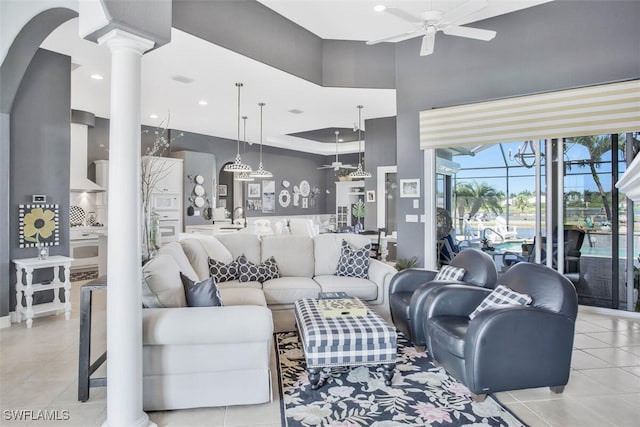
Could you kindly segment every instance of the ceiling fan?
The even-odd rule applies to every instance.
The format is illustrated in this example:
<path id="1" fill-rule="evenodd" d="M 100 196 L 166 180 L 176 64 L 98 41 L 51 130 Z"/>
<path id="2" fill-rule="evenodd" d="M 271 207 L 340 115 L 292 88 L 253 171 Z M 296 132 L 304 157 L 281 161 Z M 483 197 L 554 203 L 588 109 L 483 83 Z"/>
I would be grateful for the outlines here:
<path id="1" fill-rule="evenodd" d="M 332 162 L 331 165 L 324 165 L 316 169 L 332 169 L 335 171 L 337 171 L 342 168 L 343 169 L 357 169 L 357 167 L 352 165 L 346 164 L 344 164 L 338 160 L 338 142 L 339 131 L 335 131 L 336 140 L 335 145 L 336 143 L 336 148 L 335 161 Z"/>
<path id="2" fill-rule="evenodd" d="M 469 38 L 486 41 L 492 40 L 496 35 L 496 31 L 461 26 L 458 24 L 465 20 L 468 16 L 484 8 L 488 5 L 488 1 L 484 0 L 478 1 L 474 0 L 470 0 L 451 10 L 445 13 L 433 10 L 423 12 L 420 16 L 416 16 L 410 13 L 397 8 L 388 8 L 383 6 L 376 10 L 383 11 L 403 20 L 411 23 L 417 26 L 416 30 L 376 40 L 367 41 L 366 44 L 371 45 L 383 42 L 397 42 L 410 39 L 419 36 L 423 36 L 420 54 L 422 57 L 434 53 L 435 35 L 437 31 L 441 31 L 445 34 L 449 35 Z"/>

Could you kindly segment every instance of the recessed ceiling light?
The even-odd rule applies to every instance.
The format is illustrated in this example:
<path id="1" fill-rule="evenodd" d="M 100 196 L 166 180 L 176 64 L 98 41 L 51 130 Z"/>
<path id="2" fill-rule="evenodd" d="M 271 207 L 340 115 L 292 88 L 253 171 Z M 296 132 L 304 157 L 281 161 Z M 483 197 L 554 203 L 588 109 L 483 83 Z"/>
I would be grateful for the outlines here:
<path id="1" fill-rule="evenodd" d="M 386 8 L 386 6 L 382 5 L 377 5 L 374 7 L 374 11 L 379 12 L 381 12 L 385 10 Z"/>
<path id="2" fill-rule="evenodd" d="M 295 114 L 302 114 L 303 112 L 302 110 L 294 108 L 295 109 L 291 109 L 287 111 L 290 113 Z"/>
<path id="3" fill-rule="evenodd" d="M 199 105 L 204 106 L 208 105 L 208 102 L 205 100 L 200 100 L 198 103 Z"/>
<path id="4" fill-rule="evenodd" d="M 99 74 L 92 74 L 90 77 L 95 80 L 103 80 L 103 76 Z"/>
<path id="5" fill-rule="evenodd" d="M 156 114 L 150 114 L 149 118 L 150 117 L 152 119 L 157 119 L 158 117 L 158 115 Z"/>
<path id="6" fill-rule="evenodd" d="M 340 139 L 339 137 L 338 142 L 344 142 L 344 141 L 341 137 Z"/>

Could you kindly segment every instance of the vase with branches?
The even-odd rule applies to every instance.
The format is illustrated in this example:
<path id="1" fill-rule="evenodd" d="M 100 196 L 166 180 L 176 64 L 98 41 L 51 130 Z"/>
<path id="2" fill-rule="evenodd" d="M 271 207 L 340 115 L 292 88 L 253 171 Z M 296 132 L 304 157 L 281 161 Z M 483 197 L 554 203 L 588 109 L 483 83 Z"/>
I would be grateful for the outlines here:
<path id="1" fill-rule="evenodd" d="M 141 193 L 142 215 L 142 261 L 145 262 L 154 257 L 160 246 L 159 235 L 159 216 L 152 208 L 151 203 L 152 195 L 156 189 L 160 181 L 167 177 L 173 164 L 165 160 L 164 155 L 169 151 L 171 143 L 175 138 L 171 137 L 169 128 L 170 114 L 167 114 L 167 118 L 161 122 L 159 126 L 153 130 L 145 129 L 141 133 L 146 134 L 153 133 L 153 144 L 146 147 L 141 164 Z"/>

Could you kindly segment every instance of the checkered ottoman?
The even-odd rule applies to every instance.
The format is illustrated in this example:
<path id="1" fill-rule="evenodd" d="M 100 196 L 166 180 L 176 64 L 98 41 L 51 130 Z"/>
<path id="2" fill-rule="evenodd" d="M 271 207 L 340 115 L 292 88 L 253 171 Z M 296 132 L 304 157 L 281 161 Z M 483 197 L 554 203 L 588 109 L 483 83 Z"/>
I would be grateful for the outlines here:
<path id="1" fill-rule="evenodd" d="M 369 309 L 367 316 L 350 316 L 326 317 L 317 309 L 317 299 L 299 299 L 294 304 L 295 317 L 304 351 L 309 379 L 314 390 L 318 388 L 321 368 L 335 366 L 382 365 L 384 369 L 385 384 L 391 385 L 396 358 L 397 350 L 396 346 L 397 338 L 395 328 L 387 323 L 376 313 Z"/>

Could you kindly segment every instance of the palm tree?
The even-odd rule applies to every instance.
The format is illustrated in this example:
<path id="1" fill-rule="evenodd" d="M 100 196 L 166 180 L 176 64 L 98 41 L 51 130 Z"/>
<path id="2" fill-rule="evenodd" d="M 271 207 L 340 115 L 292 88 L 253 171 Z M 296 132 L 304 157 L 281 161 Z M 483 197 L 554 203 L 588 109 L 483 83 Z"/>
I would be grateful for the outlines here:
<path id="1" fill-rule="evenodd" d="M 530 202 L 529 202 L 532 196 L 532 192 L 528 191 L 529 190 L 524 190 L 515 196 L 514 203 L 514 207 L 515 207 L 520 210 L 521 213 L 524 213 L 524 210 L 530 207 Z"/>
<path id="2" fill-rule="evenodd" d="M 602 185 L 596 168 L 599 166 L 603 154 L 611 150 L 611 135 L 600 135 L 598 136 L 586 136 L 573 138 L 568 140 L 569 141 L 582 145 L 589 151 L 590 158 L 584 161 L 580 162 L 580 165 L 589 167 L 594 181 L 601 197 L 606 216 L 608 221 L 611 221 L 612 217 L 611 209 L 607 198 L 607 194 Z"/>
<path id="3" fill-rule="evenodd" d="M 502 209 L 500 202 L 504 195 L 493 187 L 485 183 L 478 183 L 474 181 L 473 183 L 463 182 L 459 183 L 456 187 L 457 207 L 459 217 L 462 218 L 467 207 L 470 207 L 469 218 L 473 217 L 481 209 L 487 210 L 496 213 L 501 213 Z"/>

